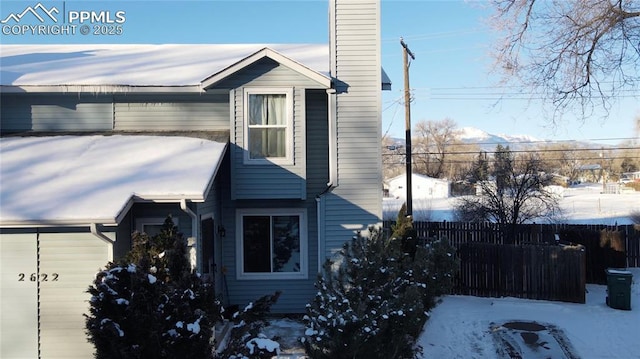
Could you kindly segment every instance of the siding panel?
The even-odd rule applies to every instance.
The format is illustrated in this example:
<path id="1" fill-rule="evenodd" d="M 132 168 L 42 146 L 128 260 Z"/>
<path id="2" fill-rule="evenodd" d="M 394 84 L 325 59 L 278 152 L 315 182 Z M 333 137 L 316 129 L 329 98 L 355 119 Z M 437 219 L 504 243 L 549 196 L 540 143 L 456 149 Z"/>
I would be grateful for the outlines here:
<path id="1" fill-rule="evenodd" d="M 227 95 L 202 95 L 189 96 L 135 96 L 117 97 L 115 105 L 115 129 L 125 131 L 140 131 L 158 129 L 165 131 L 169 130 L 192 131 L 212 131 L 229 130 L 229 104 Z"/>
<path id="2" fill-rule="evenodd" d="M 110 96 L 80 96 L 76 94 L 70 95 L 23 95 L 3 94 L 0 100 L 0 127 L 3 132 L 42 131 L 104 131 L 111 130 L 113 126 L 113 108 Z"/>
<path id="3" fill-rule="evenodd" d="M 366 230 L 369 225 L 379 223 L 381 216 L 381 148 L 380 144 L 381 132 L 381 96 L 380 91 L 381 77 L 379 11 L 379 0 L 330 0 L 330 16 L 335 16 L 335 21 L 330 28 L 330 39 L 332 51 L 332 74 L 348 87 L 338 88 L 337 103 L 337 147 L 339 186 L 326 199 L 326 210 L 323 214 L 326 220 L 326 238 L 325 253 L 329 256 L 336 252 L 355 230 Z"/>

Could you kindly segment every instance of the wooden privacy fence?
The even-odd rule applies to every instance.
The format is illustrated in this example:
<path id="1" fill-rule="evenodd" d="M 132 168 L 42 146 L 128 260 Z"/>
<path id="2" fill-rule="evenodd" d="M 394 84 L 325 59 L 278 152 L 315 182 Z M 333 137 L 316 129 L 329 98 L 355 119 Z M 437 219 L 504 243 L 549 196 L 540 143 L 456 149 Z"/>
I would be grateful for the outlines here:
<path id="1" fill-rule="evenodd" d="M 442 222 L 413 222 L 419 238 L 446 238 L 456 248 L 463 269 L 455 281 L 455 293 L 482 296 L 510 296 L 535 299 L 552 299 L 576 302 L 584 302 L 585 283 L 606 284 L 605 268 L 640 267 L 640 226 L 628 225 L 617 226 L 552 224 L 528 224 L 512 226 L 490 223 Z M 583 251 L 569 250 L 558 243 L 582 245 Z M 390 232 L 393 222 L 384 222 L 384 228 Z"/>
<path id="2" fill-rule="evenodd" d="M 489 297 L 497 297 L 508 296 L 522 298 L 545 300 L 555 300 L 580 303 L 585 303 L 585 251 L 583 246 L 520 245 L 507 245 L 490 243 L 470 242 L 461 245 L 458 252 L 460 259 L 460 271 L 456 279 L 454 293 L 459 294 Z"/>
<path id="3" fill-rule="evenodd" d="M 628 254 L 634 254 L 632 246 L 626 246 L 626 243 L 637 244 L 638 240 L 628 239 L 622 231 L 609 230 L 603 229 L 599 231 L 580 228 L 562 228 L 557 232 L 561 242 L 582 244 L 586 249 L 586 278 L 588 283 L 603 284 L 607 284 L 607 279 L 605 270 L 608 268 L 622 268 L 627 266 Z"/>
<path id="4" fill-rule="evenodd" d="M 473 242 L 504 244 L 555 244 L 557 238 L 566 243 L 575 243 L 586 246 L 588 272 L 604 273 L 603 266 L 614 267 L 640 267 L 640 225 L 620 225 L 616 226 L 596 225 L 544 224 L 524 224 L 513 227 L 506 225 L 494 223 L 486 223 L 448 222 L 413 222 L 419 238 L 427 238 L 431 237 L 446 238 L 458 249 L 461 244 Z M 588 275 L 587 281 L 591 283 L 599 283 L 603 279 L 596 276 Z M 393 222 L 389 221 L 384 223 L 384 228 L 391 228 Z M 594 268 L 594 261 L 600 261 L 599 268 Z"/>

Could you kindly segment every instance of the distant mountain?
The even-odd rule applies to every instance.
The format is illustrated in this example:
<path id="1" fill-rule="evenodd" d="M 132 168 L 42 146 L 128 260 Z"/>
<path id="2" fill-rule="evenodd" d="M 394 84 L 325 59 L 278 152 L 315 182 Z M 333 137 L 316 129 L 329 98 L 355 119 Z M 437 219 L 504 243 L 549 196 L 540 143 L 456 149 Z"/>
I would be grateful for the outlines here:
<path id="1" fill-rule="evenodd" d="M 511 150 L 519 150 L 537 144 L 544 141 L 528 135 L 506 135 L 502 134 L 498 135 L 489 133 L 480 129 L 472 127 L 464 127 L 459 129 L 459 138 L 463 143 L 476 144 L 480 146 L 481 150 L 490 152 L 494 150 L 498 144 L 505 146 L 509 146 Z M 402 138 L 392 138 L 392 144 L 398 147 L 403 147 L 405 140 Z"/>
<path id="2" fill-rule="evenodd" d="M 499 144 L 503 146 L 508 146 L 513 150 L 519 150 L 544 141 L 528 135 L 519 135 L 491 134 L 485 131 L 471 127 L 464 127 L 459 129 L 460 133 L 460 140 L 465 143 L 474 143 L 479 145 L 482 150 L 489 151 L 495 150 L 496 146 Z"/>
<path id="3" fill-rule="evenodd" d="M 532 136 L 523 134 L 514 135 L 500 134 L 492 134 L 480 129 L 472 127 L 463 127 L 458 129 L 459 133 L 459 138 L 463 143 L 472 144 L 478 144 L 481 150 L 489 152 L 493 152 L 498 144 L 505 147 L 508 146 L 512 150 L 525 150 L 529 148 L 539 146 L 545 143 L 553 143 L 553 141 L 546 140 L 542 140 Z M 587 148 L 592 148 L 609 147 L 609 145 L 605 145 L 594 143 L 581 141 L 571 142 L 576 146 Z M 399 148 L 404 148 L 405 138 L 391 138 L 392 146 Z"/>

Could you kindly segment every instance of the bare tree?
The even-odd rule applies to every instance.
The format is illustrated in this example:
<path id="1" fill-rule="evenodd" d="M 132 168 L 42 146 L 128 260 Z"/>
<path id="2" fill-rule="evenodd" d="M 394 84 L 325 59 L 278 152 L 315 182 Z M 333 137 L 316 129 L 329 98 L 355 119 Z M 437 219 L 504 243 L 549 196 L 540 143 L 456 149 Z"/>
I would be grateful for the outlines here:
<path id="1" fill-rule="evenodd" d="M 414 157 L 418 171 L 435 178 L 440 178 L 446 175 L 446 166 L 447 156 L 450 151 L 452 146 L 457 142 L 458 135 L 457 124 L 452 119 L 445 119 L 440 121 L 423 121 L 416 124 L 414 128 L 416 134 L 415 153 Z"/>
<path id="2" fill-rule="evenodd" d="M 595 108 L 602 108 L 608 111 L 616 97 L 630 90 L 636 95 L 640 78 L 640 3 L 636 0 L 492 0 L 494 14 L 490 23 L 504 36 L 495 49 L 496 63 L 507 81 L 514 80 L 532 89 L 532 96 L 545 98 L 553 102 L 556 115 L 561 114 L 571 106 L 577 105 L 585 117 L 591 115 Z M 555 115 L 551 121 L 557 121 Z"/>
<path id="3" fill-rule="evenodd" d="M 544 165 L 545 171 L 549 173 L 554 173 L 567 177 L 570 181 L 574 181 L 578 179 L 580 172 L 580 166 L 590 162 L 584 159 L 594 155 L 586 151 L 579 151 L 574 143 L 554 143 L 538 145 L 535 151 L 539 154 L 540 158 Z"/>
<path id="4" fill-rule="evenodd" d="M 543 219 L 552 220 L 559 212 L 559 198 L 546 187 L 552 178 L 540 170 L 542 163 L 535 154 L 531 153 L 516 158 L 508 148 L 497 148 L 493 167 L 492 180 L 476 181 L 480 193 L 475 196 L 468 196 L 460 198 L 456 207 L 457 216 L 459 220 L 466 221 L 482 222 L 486 221 L 512 225 L 512 226 Z"/>
<path id="5" fill-rule="evenodd" d="M 384 179 L 388 179 L 404 173 L 406 167 L 405 162 L 406 159 L 405 154 L 405 149 L 404 145 L 400 145 L 397 140 L 387 137 L 382 137 L 382 155 L 383 177 Z"/>

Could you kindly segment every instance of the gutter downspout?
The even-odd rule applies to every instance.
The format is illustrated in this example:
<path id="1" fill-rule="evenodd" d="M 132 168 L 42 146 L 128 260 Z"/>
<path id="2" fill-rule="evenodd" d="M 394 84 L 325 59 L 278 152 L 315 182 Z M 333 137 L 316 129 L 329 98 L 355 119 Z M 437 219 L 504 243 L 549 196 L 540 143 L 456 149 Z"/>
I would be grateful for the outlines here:
<path id="1" fill-rule="evenodd" d="M 337 136 L 337 97 L 335 89 L 328 89 L 326 90 L 328 97 L 328 149 L 329 171 L 329 181 L 327 185 L 330 189 L 324 191 L 323 194 L 338 186 L 338 179 Z"/>
<path id="2" fill-rule="evenodd" d="M 324 195 L 331 191 L 335 187 L 328 186 L 324 191 L 315 196 L 316 204 L 317 238 L 317 247 L 318 273 L 321 273 L 324 264 L 325 256 L 324 257 L 325 248 L 322 244 L 324 243 L 324 237 L 325 231 L 323 218 L 324 208 L 324 200 L 323 202 Z"/>
<path id="3" fill-rule="evenodd" d="M 98 230 L 97 225 L 96 223 L 90 223 L 89 225 L 90 231 L 92 234 L 109 245 L 110 246 L 110 250 L 108 252 L 108 261 L 111 262 L 113 261 L 113 244 L 115 241 L 110 238 L 100 231 Z"/>
<path id="4" fill-rule="evenodd" d="M 325 190 L 317 195 L 315 199 L 316 200 L 317 230 L 318 273 L 321 273 L 324 263 L 324 254 L 325 247 L 321 244 L 325 243 L 324 238 L 325 233 L 324 208 L 324 195 L 330 192 L 338 186 L 337 150 L 337 97 L 335 88 L 325 90 L 328 97 L 328 162 L 329 171 L 328 175 L 329 179 Z M 334 17 L 330 16 L 330 19 Z"/>
<path id="5" fill-rule="evenodd" d="M 321 246 L 322 241 L 321 239 L 324 233 L 323 226 L 321 226 L 321 219 L 322 199 L 320 194 L 315 197 L 316 203 L 317 239 L 317 265 L 318 273 L 322 272 L 323 261 L 322 259 L 324 250 Z"/>
<path id="6" fill-rule="evenodd" d="M 187 244 L 189 248 L 189 257 L 191 265 L 191 269 L 193 270 L 197 268 L 200 272 L 199 264 L 197 260 L 197 251 L 200 247 L 198 241 L 199 243 L 199 237 L 198 218 L 196 214 L 187 206 L 187 200 L 183 198 L 180 202 L 180 208 L 191 217 L 192 221 L 192 236 L 187 239 L 188 243 Z"/>

